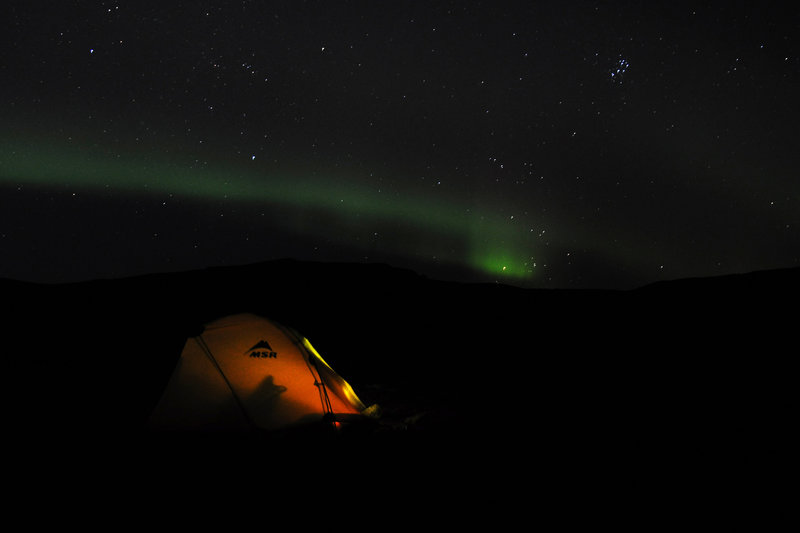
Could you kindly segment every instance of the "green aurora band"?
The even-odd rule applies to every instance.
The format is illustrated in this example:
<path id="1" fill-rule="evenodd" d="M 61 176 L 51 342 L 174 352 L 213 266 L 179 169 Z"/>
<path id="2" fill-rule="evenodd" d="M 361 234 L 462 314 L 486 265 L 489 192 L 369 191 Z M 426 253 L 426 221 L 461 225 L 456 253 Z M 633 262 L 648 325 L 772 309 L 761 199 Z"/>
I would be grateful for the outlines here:
<path id="1" fill-rule="evenodd" d="M 440 263 L 478 271 L 496 278 L 519 282 L 532 278 L 535 268 L 532 252 L 535 245 L 528 229 L 523 229 L 520 223 L 495 214 L 490 210 L 447 202 L 435 202 L 421 195 L 381 193 L 354 185 L 350 180 L 324 179 L 313 175 L 295 175 L 226 165 L 198 164 L 194 159 L 175 156 L 158 158 L 110 155 L 90 146 L 57 146 L 15 141 L 0 143 L 0 185 L 58 189 L 72 191 L 182 198 L 202 202 L 219 202 L 263 208 L 276 207 L 288 215 L 283 223 L 291 230 L 335 240 L 354 234 L 352 229 L 378 227 L 416 236 L 410 244 L 406 238 L 400 250 L 391 250 L 396 254 L 428 260 L 434 257 Z"/>

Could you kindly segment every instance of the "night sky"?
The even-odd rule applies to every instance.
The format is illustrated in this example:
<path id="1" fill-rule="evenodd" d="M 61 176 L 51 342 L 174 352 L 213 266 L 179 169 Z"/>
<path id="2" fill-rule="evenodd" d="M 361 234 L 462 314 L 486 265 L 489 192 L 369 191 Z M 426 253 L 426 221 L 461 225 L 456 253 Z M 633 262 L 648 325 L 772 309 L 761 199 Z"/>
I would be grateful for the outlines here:
<path id="1" fill-rule="evenodd" d="M 3 1 L 0 20 L 0 277 L 46 282 L 73 281 L 249 263 L 287 257 L 309 260 L 389 263 L 440 279 L 495 281 L 528 287 L 629 288 L 662 279 L 717 275 L 800 265 L 800 189 L 798 137 L 800 80 L 799 16 L 794 3 L 752 2 L 464 2 L 74 1 L 43 2 Z"/>

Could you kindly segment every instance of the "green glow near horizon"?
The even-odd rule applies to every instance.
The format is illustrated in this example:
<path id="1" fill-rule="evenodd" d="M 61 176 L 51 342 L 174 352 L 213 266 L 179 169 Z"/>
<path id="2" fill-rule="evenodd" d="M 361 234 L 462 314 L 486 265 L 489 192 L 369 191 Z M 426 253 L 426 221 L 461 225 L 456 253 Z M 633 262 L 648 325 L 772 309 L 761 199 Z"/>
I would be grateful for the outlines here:
<path id="1" fill-rule="evenodd" d="M 287 227 L 313 235 L 340 238 L 342 228 L 367 227 L 370 223 L 397 229 L 401 234 L 409 230 L 424 237 L 391 252 L 402 255 L 417 257 L 435 257 L 443 263 L 469 268 L 511 281 L 525 280 L 532 277 L 531 248 L 527 233 L 517 225 L 486 210 L 477 211 L 466 205 L 434 201 L 422 195 L 381 193 L 353 183 L 349 180 L 324 179 L 295 172 L 280 175 L 247 168 L 225 168 L 231 165 L 199 165 L 192 159 L 173 155 L 168 158 L 112 156 L 86 146 L 44 146 L 40 143 L 5 142 L 0 145 L 0 184 L 58 188 L 75 192 L 125 193 L 131 195 L 166 195 L 204 202 L 217 201 L 253 206 L 276 206 L 300 214 L 286 221 Z M 335 220 L 335 228 L 309 222 L 308 212 L 322 214 Z"/>
<path id="2" fill-rule="evenodd" d="M 501 252 L 492 254 L 490 253 L 473 258 L 474 263 L 481 271 L 496 274 L 499 278 L 518 279 L 524 279 L 532 276 L 535 268 L 535 263 L 529 262 L 521 262 L 512 255 Z"/>

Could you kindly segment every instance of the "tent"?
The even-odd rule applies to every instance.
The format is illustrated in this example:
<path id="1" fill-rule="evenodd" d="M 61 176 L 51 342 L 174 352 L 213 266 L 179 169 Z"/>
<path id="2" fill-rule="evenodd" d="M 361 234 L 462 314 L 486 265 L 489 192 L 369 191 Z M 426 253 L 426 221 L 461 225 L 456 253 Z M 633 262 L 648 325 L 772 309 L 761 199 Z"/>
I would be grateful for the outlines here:
<path id="1" fill-rule="evenodd" d="M 236 314 L 207 324 L 201 334 L 188 339 L 165 389 L 149 419 L 149 428 L 160 430 L 278 430 L 330 421 L 333 425 L 365 418 L 365 407 L 348 383 L 333 370 L 307 340 L 293 330 L 268 319 L 251 314 Z"/>

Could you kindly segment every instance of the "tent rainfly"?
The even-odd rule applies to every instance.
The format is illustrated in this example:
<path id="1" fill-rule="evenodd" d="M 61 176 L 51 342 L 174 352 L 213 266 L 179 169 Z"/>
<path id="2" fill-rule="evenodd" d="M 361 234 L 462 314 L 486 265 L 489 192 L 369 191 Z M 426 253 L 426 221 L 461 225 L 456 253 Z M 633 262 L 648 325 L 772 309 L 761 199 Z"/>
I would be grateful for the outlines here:
<path id="1" fill-rule="evenodd" d="M 347 382 L 327 364 L 308 341 L 294 331 L 275 322 L 252 314 L 239 314 L 217 320 L 207 325 L 200 335 L 188 339 L 165 390 L 149 419 L 149 426 L 154 429 L 175 430 L 274 430 L 330 420 L 334 423 L 364 418 L 365 407 Z"/>

